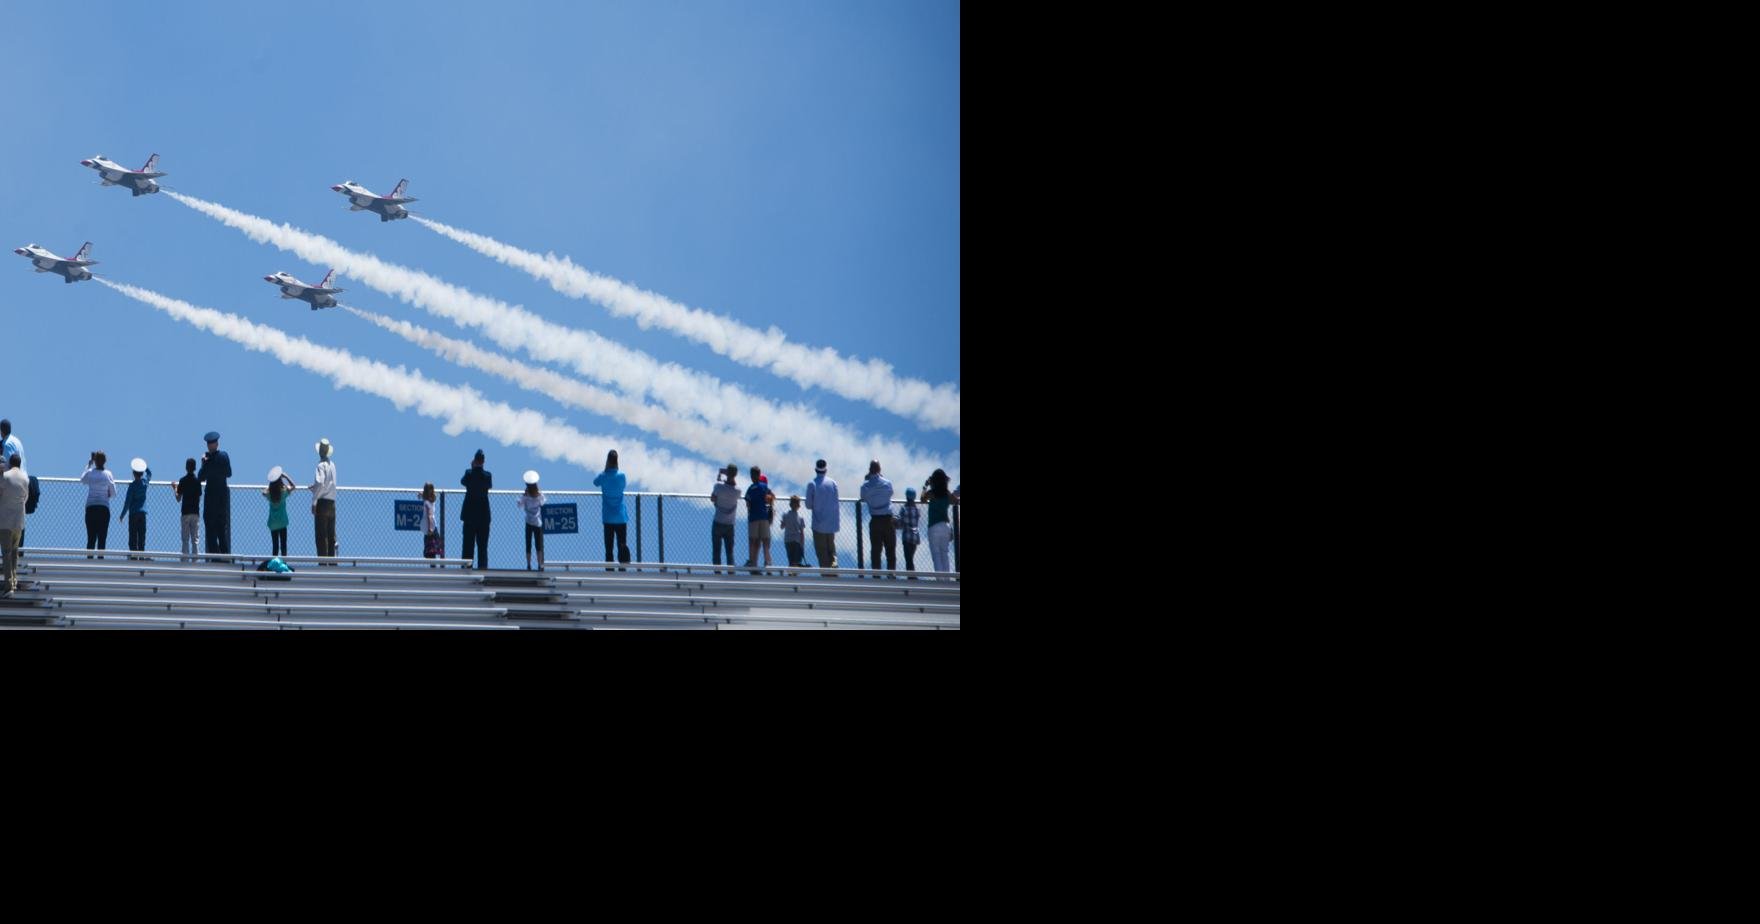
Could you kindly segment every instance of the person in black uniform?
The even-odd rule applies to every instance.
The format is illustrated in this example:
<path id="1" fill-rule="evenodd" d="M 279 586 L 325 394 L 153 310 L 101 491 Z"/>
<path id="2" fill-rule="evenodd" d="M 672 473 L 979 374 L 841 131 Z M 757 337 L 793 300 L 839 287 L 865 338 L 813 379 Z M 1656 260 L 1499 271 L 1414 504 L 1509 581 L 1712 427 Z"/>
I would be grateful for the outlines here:
<path id="1" fill-rule="evenodd" d="M 208 553 L 230 554 L 230 497 L 226 479 L 233 475 L 228 454 L 218 448 L 220 433 L 211 430 L 204 436 L 208 449 L 201 458 L 201 466 L 196 479 L 206 483 L 203 522 L 206 534 L 205 549 Z"/>
<path id="2" fill-rule="evenodd" d="M 461 557 L 469 561 L 473 556 L 473 545 L 476 550 L 477 569 L 487 570 L 487 547 L 491 519 L 488 492 L 492 487 L 492 475 L 482 467 L 486 458 L 480 448 L 474 455 L 471 468 L 461 477 L 461 485 L 467 490 L 461 513 L 463 524 L 463 545 Z"/>

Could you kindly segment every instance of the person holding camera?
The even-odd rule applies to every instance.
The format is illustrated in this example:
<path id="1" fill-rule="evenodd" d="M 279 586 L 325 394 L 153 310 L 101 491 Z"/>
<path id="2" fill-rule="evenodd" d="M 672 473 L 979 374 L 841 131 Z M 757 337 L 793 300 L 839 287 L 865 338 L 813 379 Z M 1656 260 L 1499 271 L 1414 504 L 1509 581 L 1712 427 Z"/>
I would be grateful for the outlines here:
<path id="1" fill-rule="evenodd" d="M 617 561 L 621 564 L 627 564 L 632 560 L 627 540 L 627 513 L 624 498 L 627 478 L 619 469 L 618 454 L 616 450 L 609 450 L 605 468 L 594 480 L 593 484 L 601 488 L 602 494 L 601 504 L 605 562 L 612 563 L 614 539 L 617 547 Z"/>
<path id="2" fill-rule="evenodd" d="M 85 510 L 86 546 L 88 550 L 102 550 L 106 548 L 107 540 L 109 501 L 115 494 L 115 480 L 113 474 L 106 470 L 107 455 L 100 450 L 90 454 L 86 468 L 80 479 L 88 491 Z M 95 557 L 88 554 L 88 559 Z"/>
<path id="3" fill-rule="evenodd" d="M 950 504 L 954 502 L 954 497 L 948 486 L 949 478 L 943 469 L 935 469 L 926 484 L 923 497 L 928 509 L 928 537 L 934 570 L 938 572 L 952 571 L 949 559 L 949 546 L 951 539 L 951 527 L 949 511 Z"/>
<path id="4" fill-rule="evenodd" d="M 218 448 L 220 435 L 217 431 L 211 431 L 203 436 L 208 448 L 201 458 L 201 467 L 197 474 L 197 479 L 205 484 L 205 501 L 203 515 L 203 524 L 206 534 L 206 551 L 211 554 L 230 555 L 230 496 L 227 481 L 233 473 L 228 454 Z"/>
<path id="5" fill-rule="evenodd" d="M 711 537 L 712 551 L 712 564 L 720 565 L 722 549 L 726 549 L 727 565 L 735 565 L 733 549 L 735 513 L 741 496 L 736 486 L 737 466 L 731 463 L 717 474 L 717 484 L 712 488 L 711 497 L 714 508 Z"/>
<path id="6" fill-rule="evenodd" d="M 487 570 L 488 542 L 491 519 L 488 493 L 492 488 L 492 474 L 484 468 L 485 456 L 480 448 L 474 455 L 471 466 L 464 474 L 460 482 L 466 490 L 466 496 L 460 514 L 463 525 L 462 553 L 460 557 L 468 561 L 473 558 L 474 547 L 478 570 Z"/>

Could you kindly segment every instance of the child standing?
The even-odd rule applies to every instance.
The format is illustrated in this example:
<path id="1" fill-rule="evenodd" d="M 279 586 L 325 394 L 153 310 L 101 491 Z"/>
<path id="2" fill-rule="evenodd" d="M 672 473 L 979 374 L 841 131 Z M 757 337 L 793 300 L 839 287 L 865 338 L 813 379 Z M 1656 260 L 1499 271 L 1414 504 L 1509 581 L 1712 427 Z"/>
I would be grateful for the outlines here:
<path id="1" fill-rule="evenodd" d="M 291 478 L 277 468 L 271 474 L 271 481 L 265 493 L 269 500 L 270 509 L 267 524 L 271 534 L 272 557 L 280 557 L 287 555 L 287 530 L 289 521 L 286 506 L 287 495 L 295 486 Z"/>
<path id="2" fill-rule="evenodd" d="M 525 547 L 528 571 L 532 569 L 532 550 L 535 541 L 537 551 L 538 571 L 544 571 L 544 539 L 542 517 L 542 507 L 545 501 L 544 495 L 539 490 L 539 473 L 530 470 L 524 473 L 525 491 L 516 501 L 524 514 L 525 528 Z"/>
<path id="3" fill-rule="evenodd" d="M 805 523 L 799 512 L 801 505 L 800 495 L 790 495 L 790 510 L 783 515 L 782 522 L 786 550 L 790 567 L 802 567 L 804 563 L 804 539 Z"/>
<path id="4" fill-rule="evenodd" d="M 901 538 L 907 571 L 914 571 L 914 554 L 920 542 L 919 530 L 921 515 L 921 508 L 916 502 L 917 492 L 915 488 L 907 488 L 905 492 L 905 502 L 901 505 L 898 515 L 898 525 L 902 533 Z"/>
<path id="5" fill-rule="evenodd" d="M 133 478 L 126 491 L 124 509 L 119 516 L 119 522 L 126 518 L 128 522 L 128 549 L 132 552 L 145 550 L 146 518 L 144 507 L 146 492 L 151 476 L 150 470 L 143 459 L 136 457 L 130 462 Z"/>
<path id="6" fill-rule="evenodd" d="M 435 515 L 436 490 L 432 482 L 428 482 L 423 485 L 422 496 L 424 515 L 424 535 L 423 558 L 439 558 L 442 553 L 442 542 Z"/>
<path id="7" fill-rule="evenodd" d="M 174 487 L 174 495 L 181 502 L 181 550 L 184 560 L 192 560 L 196 554 L 199 529 L 201 483 L 196 474 L 196 460 L 188 457 L 185 464 L 186 473 Z"/>

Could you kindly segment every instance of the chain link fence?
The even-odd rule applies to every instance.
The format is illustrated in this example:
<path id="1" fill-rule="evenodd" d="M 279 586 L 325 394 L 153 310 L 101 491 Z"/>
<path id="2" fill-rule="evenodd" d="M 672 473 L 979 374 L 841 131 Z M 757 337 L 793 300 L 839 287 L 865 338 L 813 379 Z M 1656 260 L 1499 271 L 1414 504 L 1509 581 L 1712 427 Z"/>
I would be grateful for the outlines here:
<path id="1" fill-rule="evenodd" d="M 709 563 L 714 508 L 709 496 L 626 492 L 627 537 L 633 561 Z M 421 557 L 423 541 L 421 531 L 394 529 L 395 501 L 420 501 L 420 488 L 337 487 L 336 507 L 337 555 L 367 557 Z M 24 547 L 86 548 L 85 512 L 88 489 L 75 478 L 39 477 L 40 500 L 36 512 L 26 518 Z M 600 491 L 544 490 L 547 505 L 576 503 L 578 532 L 545 534 L 545 558 L 558 561 L 605 560 Z M 268 557 L 271 551 L 266 484 L 229 484 L 231 547 L 233 555 Z M 491 568 L 524 568 L 524 513 L 515 505 L 521 490 L 490 491 L 491 523 L 488 559 Z M 147 515 L 146 549 L 173 552 L 180 548 L 181 502 L 173 495 L 173 481 L 151 481 L 144 508 Z M 843 499 L 836 548 L 840 567 L 868 567 L 867 518 L 857 499 Z M 288 495 L 288 554 L 313 555 L 316 548 L 311 492 L 301 489 Z M 436 516 L 447 557 L 462 557 L 461 514 L 464 490 L 437 488 Z M 106 548 L 127 550 L 128 523 L 119 519 L 130 474 L 119 474 L 116 496 L 108 502 Z M 781 520 L 788 507 L 788 497 L 778 496 L 770 543 L 773 564 L 787 565 Z M 735 521 L 734 552 L 736 563 L 744 563 L 750 550 L 743 497 Z M 916 568 L 932 570 L 927 539 L 927 508 L 923 512 Z M 809 525 L 803 546 L 806 565 L 817 566 L 810 525 L 811 511 L 799 511 Z M 206 523 L 202 523 L 198 552 L 206 547 Z M 905 567 L 901 537 L 896 567 Z M 950 554 L 958 569 L 958 541 Z M 959 506 L 952 509 L 958 535 Z"/>

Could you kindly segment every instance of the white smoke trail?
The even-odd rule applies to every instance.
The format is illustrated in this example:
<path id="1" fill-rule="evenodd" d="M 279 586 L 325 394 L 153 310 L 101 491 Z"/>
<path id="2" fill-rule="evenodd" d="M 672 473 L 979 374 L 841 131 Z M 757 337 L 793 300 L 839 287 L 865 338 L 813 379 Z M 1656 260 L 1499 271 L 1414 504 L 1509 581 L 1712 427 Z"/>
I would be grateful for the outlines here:
<path id="1" fill-rule="evenodd" d="M 672 363 L 665 363 L 592 333 L 554 324 L 521 308 L 469 291 L 422 272 L 353 252 L 328 238 L 166 189 L 171 198 L 251 237 L 312 262 L 329 265 L 377 290 L 460 324 L 481 329 L 488 338 L 507 349 L 522 350 L 535 359 L 561 363 L 596 381 L 616 387 L 637 398 L 648 394 L 676 414 L 695 416 L 715 427 L 741 427 L 761 431 L 776 453 L 827 460 L 835 473 L 861 478 L 870 459 L 880 459 L 887 470 L 913 479 L 941 466 L 957 479 L 956 466 L 941 464 L 893 439 L 860 438 L 800 404 L 780 405 L 715 378 Z"/>
<path id="2" fill-rule="evenodd" d="M 813 459 L 774 461 L 775 449 L 693 420 L 680 419 L 661 407 L 618 395 L 544 368 L 530 366 L 462 340 L 447 337 L 413 324 L 342 304 L 343 309 L 459 365 L 491 373 L 531 391 L 543 394 L 564 404 L 623 421 L 712 459 L 770 460 L 763 463 L 767 471 L 772 467 L 795 471 L 810 471 Z M 798 484 L 772 475 L 771 480 L 776 491 Z M 707 485 L 699 485 L 695 490 L 702 491 Z"/>
<path id="3" fill-rule="evenodd" d="M 655 293 L 591 271 L 553 253 L 539 254 L 413 214 L 413 220 L 482 254 L 545 281 L 557 292 L 575 298 L 588 298 L 620 316 L 632 317 L 644 328 L 657 326 L 705 345 L 743 365 L 760 368 L 805 387 L 819 387 L 917 421 L 924 426 L 960 432 L 960 390 L 952 384 L 933 385 L 917 379 L 896 376 L 891 365 L 880 360 L 847 358 L 830 348 L 814 349 L 787 341 L 785 334 L 774 326 L 763 332 L 728 317 L 683 305 Z"/>
<path id="4" fill-rule="evenodd" d="M 152 291 L 96 276 L 97 282 L 181 320 L 256 351 L 269 353 L 285 364 L 297 366 L 330 378 L 339 387 L 348 387 L 388 399 L 400 410 L 410 409 L 445 422 L 444 432 L 455 436 L 469 428 L 504 444 L 528 447 L 547 460 L 563 459 L 595 474 L 601 470 L 608 450 L 618 449 L 621 469 L 648 490 L 699 494 L 713 481 L 713 466 L 676 459 L 663 450 L 652 449 L 638 442 L 584 433 L 529 409 L 516 409 L 504 403 L 488 400 L 472 389 L 439 383 L 416 372 L 360 358 L 344 350 L 322 346 L 231 314 L 193 305 Z"/>

